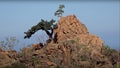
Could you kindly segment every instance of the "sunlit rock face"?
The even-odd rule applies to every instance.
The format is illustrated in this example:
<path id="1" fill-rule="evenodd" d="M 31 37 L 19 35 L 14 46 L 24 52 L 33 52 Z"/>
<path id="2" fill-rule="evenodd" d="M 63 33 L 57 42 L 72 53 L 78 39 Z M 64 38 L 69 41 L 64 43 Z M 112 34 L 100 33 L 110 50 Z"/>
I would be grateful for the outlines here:
<path id="1" fill-rule="evenodd" d="M 58 28 L 54 30 L 55 38 L 57 43 L 61 42 L 65 40 L 75 39 L 73 40 L 78 39 L 79 39 L 79 43 L 87 45 L 91 45 L 102 46 L 103 45 L 103 41 L 97 36 L 95 35 L 89 34 L 89 32 L 87 28 L 83 23 L 79 21 L 75 15 L 70 15 L 68 16 L 59 18 L 61 19 L 59 20 L 57 26 L 58 24 Z"/>

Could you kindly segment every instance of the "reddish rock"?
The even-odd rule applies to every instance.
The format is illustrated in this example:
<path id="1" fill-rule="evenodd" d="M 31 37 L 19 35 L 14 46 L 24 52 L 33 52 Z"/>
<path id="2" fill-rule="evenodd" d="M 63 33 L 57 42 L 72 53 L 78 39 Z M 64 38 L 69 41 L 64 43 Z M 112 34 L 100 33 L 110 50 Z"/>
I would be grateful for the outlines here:
<path id="1" fill-rule="evenodd" d="M 93 35 L 89 34 L 88 30 L 85 25 L 80 22 L 76 17 L 75 15 L 71 15 L 66 17 L 61 17 L 57 25 L 58 25 L 58 28 L 54 30 L 55 38 L 55 42 L 59 43 L 59 42 L 70 39 L 75 39 L 75 41 L 78 37 L 79 38 L 79 42 L 82 44 L 89 45 L 95 45 L 102 46 L 103 45 L 103 41 L 98 37 L 95 35 Z"/>
<path id="2" fill-rule="evenodd" d="M 0 52 L 2 52 L 3 51 L 0 47 Z"/>
<path id="3" fill-rule="evenodd" d="M 11 51 L 7 51 L 7 56 L 8 54 L 9 58 L 13 59 L 17 59 L 17 52 L 14 50 L 9 50 Z"/>
<path id="4" fill-rule="evenodd" d="M 80 61 L 79 64 L 83 66 L 85 67 L 83 68 L 89 68 L 90 67 L 90 63 L 87 61 Z"/>
<path id="5" fill-rule="evenodd" d="M 0 53 L 0 65 L 1 63 L 0 68 L 4 68 L 4 66 L 8 66 L 12 64 L 12 63 L 18 59 L 16 59 L 17 57 L 17 52 L 13 50 L 9 51 L 5 51 L 3 49 Z"/>
<path id="6" fill-rule="evenodd" d="M 57 65 L 53 62 L 47 61 L 45 62 L 50 66 L 55 66 Z"/>
<path id="7" fill-rule="evenodd" d="M 41 43 L 37 44 L 33 44 L 32 47 L 34 50 L 38 50 L 42 48 L 43 46 L 43 44 Z"/>

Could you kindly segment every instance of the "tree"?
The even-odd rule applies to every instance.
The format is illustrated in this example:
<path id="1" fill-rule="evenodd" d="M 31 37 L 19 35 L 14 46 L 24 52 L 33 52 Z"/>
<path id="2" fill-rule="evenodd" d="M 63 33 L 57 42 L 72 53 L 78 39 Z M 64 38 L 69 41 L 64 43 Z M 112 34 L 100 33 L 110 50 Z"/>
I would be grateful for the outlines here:
<path id="1" fill-rule="evenodd" d="M 52 40 L 53 38 L 52 39 L 53 31 L 53 30 L 57 28 L 57 24 L 55 24 L 55 20 L 51 19 L 50 21 L 46 21 L 42 19 L 41 20 L 37 25 L 36 25 L 32 27 L 30 28 L 32 29 L 30 29 L 26 32 L 23 33 L 27 35 L 24 36 L 24 38 L 28 38 L 29 39 L 33 34 L 39 30 L 42 30 L 46 32 L 46 33 L 49 37 L 48 41 L 47 39 L 48 42 Z M 65 6 L 63 5 L 59 5 L 59 9 L 55 12 L 55 16 L 61 17 L 63 15 L 61 14 L 65 12 L 62 10 Z"/>
<path id="2" fill-rule="evenodd" d="M 17 45 L 18 41 L 16 38 L 17 37 L 6 37 L 4 40 L 0 41 L 0 48 L 4 50 L 13 50 L 14 46 Z"/>
<path id="3" fill-rule="evenodd" d="M 62 3 L 60 6 L 59 4 L 59 9 L 53 14 L 56 16 L 61 17 L 62 15 L 63 12 L 64 14 L 63 8 L 65 8 L 65 7 Z"/>
<path id="4" fill-rule="evenodd" d="M 39 22 L 38 24 L 32 27 L 32 28 L 27 31 L 27 32 L 24 32 L 26 34 L 26 36 L 24 36 L 24 38 L 30 38 L 34 33 L 37 32 L 38 30 L 44 30 L 49 37 L 49 39 L 52 39 L 52 35 L 53 35 L 53 29 L 57 28 L 57 25 L 53 23 L 55 23 L 55 20 L 52 19 L 51 21 L 48 22 L 48 21 L 44 21 L 43 19 L 41 19 L 41 22 Z M 51 30 L 49 31 L 49 30 Z M 50 31 L 52 31 L 50 32 Z"/>

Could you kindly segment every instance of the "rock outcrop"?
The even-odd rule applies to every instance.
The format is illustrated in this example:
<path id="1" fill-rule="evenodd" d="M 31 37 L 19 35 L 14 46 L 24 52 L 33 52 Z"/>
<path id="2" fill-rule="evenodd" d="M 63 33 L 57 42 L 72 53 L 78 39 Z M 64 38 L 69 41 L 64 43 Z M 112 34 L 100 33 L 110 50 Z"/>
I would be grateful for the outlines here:
<path id="1" fill-rule="evenodd" d="M 91 45 L 102 46 L 103 45 L 103 41 L 97 36 L 95 35 L 89 34 L 89 32 L 86 26 L 79 21 L 76 17 L 75 15 L 71 15 L 66 17 L 61 17 L 57 25 L 58 25 L 58 28 L 54 30 L 55 37 L 55 41 L 58 43 L 66 40 L 75 39 L 73 40 L 78 39 L 80 40 L 78 41 L 82 44 L 87 45 Z"/>
<path id="2" fill-rule="evenodd" d="M 54 43 L 53 39 L 51 42 L 44 45 L 42 43 L 34 44 L 30 47 L 26 47 L 22 48 L 20 52 L 18 53 L 15 51 L 5 51 L 1 49 L 0 50 L 0 68 L 12 68 L 16 67 L 21 68 L 115 68 L 120 64 L 119 59 L 120 61 L 119 55 L 120 57 L 120 53 L 115 50 L 110 48 L 103 45 L 103 41 L 98 37 L 95 35 L 90 34 L 88 30 L 85 25 L 80 22 L 74 15 L 71 15 L 66 17 L 61 17 L 58 23 L 58 28 L 54 30 L 55 35 L 55 39 L 56 43 Z"/>
<path id="3" fill-rule="evenodd" d="M 7 51 L 0 49 L 0 68 L 4 67 L 5 66 L 12 65 L 10 64 L 15 63 L 13 62 L 17 60 L 16 56 L 17 58 L 17 52 L 13 50 L 9 51 Z"/>

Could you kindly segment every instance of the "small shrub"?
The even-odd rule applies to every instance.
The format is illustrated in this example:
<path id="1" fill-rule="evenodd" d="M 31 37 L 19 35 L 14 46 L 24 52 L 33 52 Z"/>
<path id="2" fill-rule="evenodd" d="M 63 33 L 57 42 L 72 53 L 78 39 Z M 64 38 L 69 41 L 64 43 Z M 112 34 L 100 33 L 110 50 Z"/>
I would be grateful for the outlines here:
<path id="1" fill-rule="evenodd" d="M 7 66 L 4 68 L 27 68 L 25 65 L 25 64 L 17 62 L 15 64 L 14 62 L 11 66 Z"/>
<path id="2" fill-rule="evenodd" d="M 5 57 L 6 56 L 0 53 L 0 59 L 4 59 Z"/>
<path id="3" fill-rule="evenodd" d="M 77 40 L 78 43 L 80 39 L 80 38 L 75 39 Z"/>
<path id="4" fill-rule="evenodd" d="M 74 62 L 72 65 L 72 68 L 84 68 L 83 65 L 77 64 L 79 63 Z"/>
<path id="5" fill-rule="evenodd" d="M 106 55 L 107 56 L 111 56 L 112 50 L 109 46 L 103 46 L 102 49 L 102 54 Z"/>
<path id="6" fill-rule="evenodd" d="M 79 51 L 81 46 L 79 45 L 76 46 L 77 50 L 78 51 Z"/>
<path id="7" fill-rule="evenodd" d="M 66 67 L 62 65 L 58 65 L 54 68 L 64 68 Z"/>
<path id="8" fill-rule="evenodd" d="M 73 45 L 76 41 L 74 40 L 70 40 L 70 41 Z"/>
<path id="9" fill-rule="evenodd" d="M 17 44 L 19 42 L 16 37 L 6 37 L 4 40 L 0 41 L 0 48 L 4 50 L 13 50 L 13 49 Z"/>

